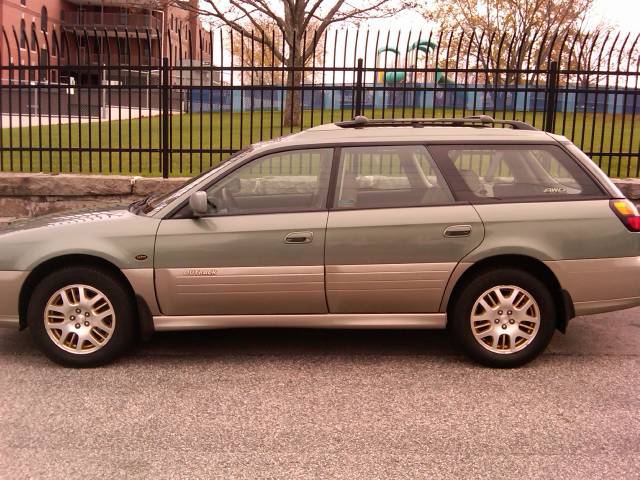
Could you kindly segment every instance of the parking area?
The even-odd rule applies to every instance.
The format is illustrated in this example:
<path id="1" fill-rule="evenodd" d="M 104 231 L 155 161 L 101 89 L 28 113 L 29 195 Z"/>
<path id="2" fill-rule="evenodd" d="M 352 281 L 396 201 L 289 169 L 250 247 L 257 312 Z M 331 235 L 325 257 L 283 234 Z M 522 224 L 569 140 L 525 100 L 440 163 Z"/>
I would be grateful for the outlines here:
<path id="1" fill-rule="evenodd" d="M 0 329 L 0 478 L 14 478 L 569 478 L 637 478 L 640 474 L 640 308 L 573 320 L 567 337 L 557 333 L 548 351 L 536 361 L 518 370 L 491 370 L 474 365 L 463 358 L 444 331 L 416 331 L 237 330 L 159 334 L 112 366 L 91 370 L 69 370 L 52 364 L 37 352 L 28 335 Z"/>

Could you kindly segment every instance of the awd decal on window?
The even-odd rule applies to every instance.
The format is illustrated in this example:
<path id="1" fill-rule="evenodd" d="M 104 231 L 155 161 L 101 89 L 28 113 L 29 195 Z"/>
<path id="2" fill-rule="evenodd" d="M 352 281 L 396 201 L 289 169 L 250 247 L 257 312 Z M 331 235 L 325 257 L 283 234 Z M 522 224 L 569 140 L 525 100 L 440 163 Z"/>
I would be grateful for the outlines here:
<path id="1" fill-rule="evenodd" d="M 566 193 L 567 189 L 562 187 L 547 187 L 546 189 L 545 187 L 544 193 Z"/>

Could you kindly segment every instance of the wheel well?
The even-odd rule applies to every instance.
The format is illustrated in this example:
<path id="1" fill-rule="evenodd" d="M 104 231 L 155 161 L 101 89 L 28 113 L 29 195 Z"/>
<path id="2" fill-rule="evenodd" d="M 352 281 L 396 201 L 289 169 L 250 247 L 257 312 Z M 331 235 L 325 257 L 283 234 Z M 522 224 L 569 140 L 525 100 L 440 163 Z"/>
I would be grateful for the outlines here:
<path id="1" fill-rule="evenodd" d="M 474 264 L 466 270 L 456 284 L 449 298 L 447 306 L 447 313 L 455 302 L 463 286 L 473 277 L 488 270 L 499 268 L 514 268 L 521 269 L 534 275 L 548 287 L 555 303 L 557 311 L 556 328 L 564 333 L 569 319 L 576 315 L 573 309 L 573 303 L 568 293 L 562 289 L 560 284 L 554 273 L 541 261 L 531 257 L 520 255 L 502 255 L 484 259 Z"/>
<path id="2" fill-rule="evenodd" d="M 90 266 L 110 273 L 117 277 L 127 289 L 131 295 L 131 299 L 135 301 L 135 293 L 129 281 L 119 268 L 110 262 L 99 257 L 89 255 L 73 254 L 53 258 L 48 260 L 41 264 L 31 271 L 24 283 L 21 289 L 19 297 L 19 306 L 20 330 L 27 328 L 27 312 L 29 295 L 38 284 L 45 276 L 58 269 L 77 266 Z"/>

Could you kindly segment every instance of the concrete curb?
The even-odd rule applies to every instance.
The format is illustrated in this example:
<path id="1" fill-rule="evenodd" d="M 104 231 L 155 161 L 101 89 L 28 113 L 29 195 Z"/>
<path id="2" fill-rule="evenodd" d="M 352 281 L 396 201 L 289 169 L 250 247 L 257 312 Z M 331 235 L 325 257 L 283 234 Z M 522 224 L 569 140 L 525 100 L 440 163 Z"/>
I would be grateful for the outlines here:
<path id="1" fill-rule="evenodd" d="M 630 199 L 636 202 L 636 203 L 640 203 L 640 179 L 613 179 L 613 181 L 618 187 L 625 196 Z"/>

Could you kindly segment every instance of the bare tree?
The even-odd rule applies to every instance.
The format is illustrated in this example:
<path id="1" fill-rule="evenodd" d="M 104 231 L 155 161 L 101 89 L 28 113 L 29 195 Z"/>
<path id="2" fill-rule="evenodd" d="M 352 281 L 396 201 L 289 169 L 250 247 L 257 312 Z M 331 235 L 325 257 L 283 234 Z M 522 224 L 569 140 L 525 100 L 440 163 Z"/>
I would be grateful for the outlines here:
<path id="1" fill-rule="evenodd" d="M 284 47 L 283 36 L 274 24 L 266 21 L 262 26 L 263 34 L 253 31 L 251 36 L 246 36 L 240 32 L 229 37 L 229 49 L 232 55 L 234 64 L 243 67 L 267 67 L 260 70 L 243 70 L 242 77 L 245 83 L 251 83 L 255 85 L 284 85 L 284 65 L 280 56 L 276 56 L 276 52 L 282 52 Z M 323 73 L 314 69 L 314 67 L 322 67 L 324 63 L 324 36 L 318 39 L 315 28 L 312 28 L 311 33 L 315 37 L 311 45 L 312 55 L 302 54 L 306 59 L 304 63 L 305 69 L 303 77 L 305 83 L 310 83 L 317 79 Z"/>
<path id="2" fill-rule="evenodd" d="M 283 115 L 285 124 L 292 126 L 300 126 L 302 117 L 300 85 L 303 77 L 302 68 L 314 54 L 318 39 L 322 37 L 331 25 L 346 21 L 357 21 L 364 18 L 377 18 L 392 15 L 402 7 L 399 3 L 388 0 L 359 0 L 359 7 L 354 6 L 345 0 L 224 0 L 201 0 L 197 13 L 204 17 L 212 18 L 246 37 L 257 36 L 265 41 L 265 46 L 287 70 L 285 82 L 288 88 Z M 269 31 L 265 27 L 265 21 L 278 27 L 284 44 L 282 48 L 273 41 Z M 178 0 L 172 0 L 182 8 L 194 8 Z"/>
<path id="3" fill-rule="evenodd" d="M 594 5 L 595 0 L 433 0 L 429 8 L 422 8 L 422 12 L 426 18 L 437 23 L 442 31 L 465 33 L 452 36 L 453 44 L 448 46 L 450 50 L 468 52 L 481 69 L 505 69 L 505 73 L 499 74 L 496 78 L 486 74 L 484 80 L 488 82 L 498 81 L 508 83 L 528 80 L 519 72 L 533 65 L 539 68 L 546 66 L 547 60 L 562 49 L 562 42 L 576 35 L 583 28 L 586 17 Z"/>

